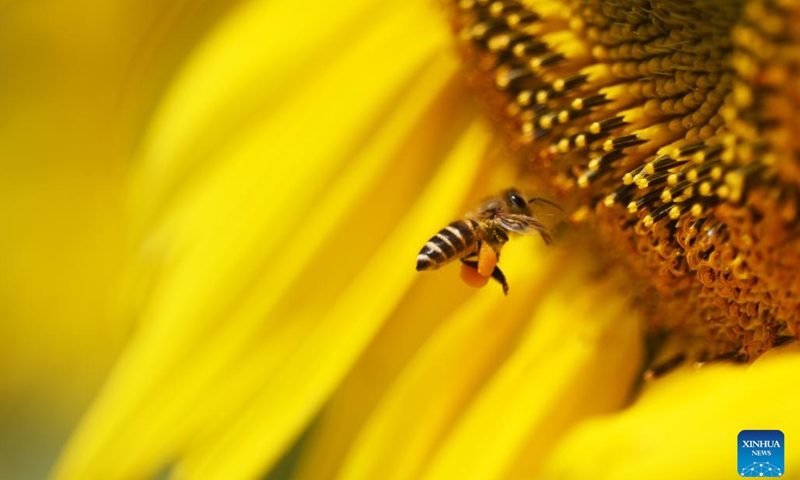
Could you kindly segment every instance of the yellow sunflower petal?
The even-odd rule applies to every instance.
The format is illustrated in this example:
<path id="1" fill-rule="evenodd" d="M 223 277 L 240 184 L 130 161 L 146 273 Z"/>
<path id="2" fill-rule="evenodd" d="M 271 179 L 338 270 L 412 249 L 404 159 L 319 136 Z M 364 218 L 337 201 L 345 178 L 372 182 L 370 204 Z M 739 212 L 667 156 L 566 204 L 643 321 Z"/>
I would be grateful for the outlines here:
<path id="1" fill-rule="evenodd" d="M 262 463 L 273 442 L 279 442 L 282 448 L 321 404 L 335 385 L 346 373 L 376 329 L 395 307 L 417 274 L 409 264 L 409 258 L 400 252 L 415 252 L 419 246 L 419 238 L 426 238 L 425 224 L 420 221 L 436 209 L 453 210 L 454 205 L 460 203 L 460 187 L 473 176 L 479 163 L 473 160 L 471 166 L 465 151 L 480 151 L 488 136 L 484 134 L 466 137 L 467 144 L 456 150 L 422 194 L 411 211 L 406 214 L 392 234 L 367 261 L 361 272 L 349 282 L 329 311 L 324 312 L 313 330 L 283 366 L 270 378 L 262 380 L 262 390 L 251 406 L 238 413 L 237 418 L 220 438 L 211 438 L 207 445 L 199 445 L 179 468 L 179 475 L 194 478 L 248 478 Z M 304 313 L 295 308 L 285 321 L 303 321 Z"/>
<path id="2" fill-rule="evenodd" d="M 139 259 L 155 263 L 149 298 L 141 312 L 141 327 L 110 381 L 63 456 L 56 478 L 143 476 L 193 446 L 182 473 L 199 469 L 203 478 L 213 478 L 215 471 L 247 477 L 272 462 L 320 405 L 382 321 L 381 311 L 394 305 L 387 299 L 402 292 L 415 272 L 397 251 L 415 251 L 404 244 L 383 247 L 383 256 L 392 256 L 392 268 L 364 273 L 348 295 L 342 293 L 385 236 L 408 199 L 413 198 L 433 166 L 443 139 L 419 137 L 419 123 L 456 68 L 452 59 L 433 57 L 447 37 L 423 4 L 405 4 L 397 14 L 373 23 L 350 52 L 316 72 L 311 82 L 234 139 L 227 151 L 216 152 L 179 184 L 157 218 Z M 234 466 L 210 452 L 229 448 L 248 435 L 259 435 L 258 449 L 236 450 L 245 456 Z M 248 424 L 232 422 L 246 405 L 272 412 L 258 419 L 269 426 L 237 436 Z M 374 286 L 379 278 L 403 279 L 386 285 L 385 296 L 374 295 L 372 304 L 360 301 L 365 283 Z M 224 34 L 245 17 L 237 15 L 217 35 L 232 50 L 252 47 Z M 411 137 L 426 147 L 406 149 L 413 154 L 427 152 L 430 162 L 398 153 Z M 412 18 L 422 17 L 413 42 L 399 35 Z M 337 228 L 361 234 L 332 241 L 324 233 Z M 446 138 L 464 126 L 461 120 L 438 131 Z M 171 103 L 169 94 L 162 110 L 185 108 L 181 101 Z M 162 151 L 144 148 L 142 165 Z M 324 369 L 317 368 L 317 356 L 330 352 Z M 288 389 L 283 383 L 305 377 L 304 384 Z M 352 77 L 369 64 L 369 79 Z M 135 187 L 146 191 L 151 185 L 141 176 Z M 150 207 L 133 202 L 146 218 Z M 315 302 L 301 302 L 311 288 Z M 199 53 L 194 62 L 216 60 Z M 388 275 L 401 266 L 406 275 Z M 472 175 L 468 168 L 450 176 Z M 377 203 L 384 196 L 398 201 Z M 262 18 L 267 27 L 275 18 Z"/>
<path id="3" fill-rule="evenodd" d="M 442 45 L 447 34 L 419 1 L 406 4 L 359 0 L 343 8 L 337 4 L 320 3 L 313 6 L 288 1 L 246 2 L 209 36 L 174 80 L 173 85 L 150 125 L 143 142 L 143 151 L 135 176 L 142 187 L 133 192 L 141 222 L 147 222 L 173 191 L 196 168 L 202 168 L 204 162 L 242 144 L 260 118 L 280 124 L 279 134 L 262 138 L 277 145 L 250 147 L 264 150 L 263 168 L 303 171 L 302 159 L 328 155 L 329 162 L 316 165 L 317 169 L 332 169 L 359 144 L 347 131 L 361 136 L 386 113 L 394 92 L 404 84 L 420 62 L 427 61 L 434 45 Z M 407 29 L 413 18 L 422 18 L 419 34 L 408 35 Z"/>
<path id="4" fill-rule="evenodd" d="M 548 291 L 537 306 L 529 325 L 519 338 L 517 346 L 464 412 L 434 455 L 420 479 L 476 479 L 521 478 L 536 472 L 552 441 L 573 424 L 589 416 L 618 409 L 625 403 L 640 366 L 642 349 L 639 318 L 631 312 L 629 300 L 616 282 L 608 280 L 599 283 L 586 278 L 587 272 L 578 264 L 564 260 L 557 273 L 549 276 Z"/>
<path id="5" fill-rule="evenodd" d="M 121 92 L 128 86 L 130 69 L 138 61 L 141 44 L 155 24 L 167 17 L 186 27 L 180 14 L 173 15 L 178 2 L 190 7 L 191 2 L 56 0 L 44 2 L 0 2 L 0 174 L 0 379 L 0 478 L 44 478 L 71 430 L 91 401 L 123 347 L 130 329 L 130 318 L 114 316 L 108 308 L 115 298 L 126 251 L 125 167 L 130 158 L 129 145 L 118 141 L 131 129 L 131 111 L 120 103 Z M 136 89 L 129 96 L 131 104 L 148 104 L 153 98 Z M 203 1 L 206 11 L 218 11 L 218 0 Z M 171 56 L 159 60 L 164 66 L 180 54 L 173 48 Z M 149 77 L 151 90 L 164 85 Z M 183 37 L 191 41 L 194 31 Z"/>
<path id="6" fill-rule="evenodd" d="M 758 361 L 752 366 L 705 366 L 698 370 L 684 370 L 659 380 L 628 410 L 608 417 L 588 422 L 574 429 L 559 445 L 547 461 L 541 477 L 548 480 L 575 479 L 612 479 L 737 478 L 737 438 L 740 431 L 756 429 L 781 430 L 787 439 L 796 438 L 800 433 L 800 418 L 796 413 L 800 398 L 800 388 L 791 379 L 800 367 L 800 355 L 796 352 L 783 352 Z M 798 478 L 800 457 L 789 448 L 786 455 L 785 478 Z"/>
<path id="7" fill-rule="evenodd" d="M 507 354 L 529 317 L 529 311 L 537 296 L 517 294 L 505 299 L 499 288 L 492 287 L 483 290 L 450 315 L 411 360 L 395 383 L 391 386 L 354 443 L 338 478 L 351 480 L 376 478 L 395 479 L 412 479 L 418 477 L 432 451 L 494 370 Z M 539 268 L 509 268 L 507 273 L 518 289 L 535 287 L 548 268 L 540 249 L 533 256 L 532 251 L 516 252 L 510 247 L 506 253 L 515 263 L 509 265 L 539 265 Z"/>
<path id="8" fill-rule="evenodd" d="M 476 292 L 457 279 L 457 267 L 452 265 L 439 272 L 428 272 L 417 275 L 416 281 L 363 354 L 333 398 L 329 401 L 309 440 L 293 478 L 321 480 L 336 477 L 346 452 L 385 390 L 413 357 L 424 341 L 447 318 L 455 318 L 455 311 L 462 308 L 462 315 L 471 309 L 461 305 Z M 484 152 L 485 144 L 489 141 L 484 126 L 474 125 L 469 129 L 461 131 L 459 143 L 449 155 L 462 168 L 472 170 L 481 159 L 479 172 L 460 181 L 461 176 L 451 176 L 447 187 L 455 189 L 434 208 L 426 209 L 415 218 L 424 234 L 418 236 L 415 251 L 419 248 L 419 243 L 449 221 L 463 214 L 483 198 L 513 184 L 519 173 L 507 157 L 507 153 L 494 145 Z M 432 124 L 449 123 L 462 117 L 471 118 L 474 113 L 466 102 L 459 101 L 461 85 L 452 85 L 449 90 L 454 96 L 452 106 L 438 105 L 432 111 L 438 112 Z M 530 302 L 530 298 L 518 293 L 516 302 L 500 303 L 502 311 L 513 310 L 510 306 Z M 510 281 L 521 284 L 520 288 L 529 283 L 520 272 L 520 278 L 514 275 L 516 268 L 512 267 Z M 465 382 L 475 381 L 473 372 L 465 371 Z M 464 343 L 451 348 L 471 348 L 475 344 Z M 492 302 L 497 301 L 497 291 L 490 287 Z M 494 309 L 488 309 L 494 315 L 502 314 Z M 467 195 L 468 201 L 460 201 Z M 515 264 L 527 265 L 524 261 Z"/>
<path id="9" fill-rule="evenodd" d="M 343 455 L 362 424 L 366 415 L 375 405 L 377 398 L 419 347 L 421 341 L 433 331 L 440 322 L 468 296 L 475 292 L 456 279 L 452 272 L 415 274 L 415 281 L 402 301 L 387 319 L 385 324 L 348 375 L 347 379 L 327 405 L 312 438 L 313 447 L 309 447 L 295 477 L 319 480 L 333 477 L 341 464 Z M 483 191 L 499 179 L 494 176 L 487 178 L 478 175 L 471 179 L 444 170 L 440 176 L 447 186 L 432 185 L 431 193 L 444 196 L 432 207 L 416 212 L 411 216 L 423 234 L 416 239 L 417 243 L 411 251 L 419 250 L 419 242 L 447 222 L 460 215 L 470 204 L 464 200 L 467 191 Z M 490 137 L 484 125 L 476 123 L 462 133 L 459 142 L 448 155 L 451 159 L 444 164 L 473 171 L 480 165 L 482 170 L 486 168 L 484 152 Z M 439 109 L 442 113 L 458 116 L 461 106 L 453 110 Z M 469 185 L 477 178 L 479 185 Z M 455 184 L 463 180 L 460 188 Z"/>
<path id="10" fill-rule="evenodd" d="M 442 320 L 426 311 L 424 303 L 406 311 L 407 320 L 413 327 L 415 317 L 429 318 L 439 326 L 418 352 L 413 352 L 402 372 L 385 390 L 379 402 L 369 399 L 394 368 L 374 365 L 383 358 L 376 352 L 354 370 L 355 379 L 323 417 L 320 426 L 312 432 L 310 450 L 301 457 L 299 478 L 386 479 L 447 478 L 519 478 L 534 471 L 548 444 L 576 420 L 592 413 L 612 410 L 624 402 L 638 370 L 641 350 L 637 319 L 629 314 L 627 303 L 607 285 L 599 287 L 587 284 L 579 261 L 574 265 L 565 257 L 546 259 L 556 253 L 548 249 L 533 250 L 527 241 L 510 242 L 504 251 L 504 269 L 513 283 L 511 296 L 503 298 L 496 289 L 487 289 Z M 552 278 L 562 278 L 553 286 Z"/>

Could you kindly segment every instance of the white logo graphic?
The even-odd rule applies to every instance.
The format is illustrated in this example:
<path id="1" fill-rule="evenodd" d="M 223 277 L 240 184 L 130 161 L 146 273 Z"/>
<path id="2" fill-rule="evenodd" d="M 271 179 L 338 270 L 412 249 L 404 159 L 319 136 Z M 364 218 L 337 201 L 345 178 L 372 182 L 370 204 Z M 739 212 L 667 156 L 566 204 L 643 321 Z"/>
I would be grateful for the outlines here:
<path id="1" fill-rule="evenodd" d="M 783 475 L 780 468 L 773 465 L 768 462 L 755 462 L 742 469 L 740 473 L 741 477 L 779 477 Z"/>

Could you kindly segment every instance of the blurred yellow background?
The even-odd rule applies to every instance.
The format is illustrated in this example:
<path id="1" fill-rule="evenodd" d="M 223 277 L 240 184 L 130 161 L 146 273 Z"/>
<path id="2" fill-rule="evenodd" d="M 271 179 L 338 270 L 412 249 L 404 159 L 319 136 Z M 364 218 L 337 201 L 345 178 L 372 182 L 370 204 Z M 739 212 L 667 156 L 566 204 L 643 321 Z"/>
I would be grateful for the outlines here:
<path id="1" fill-rule="evenodd" d="M 155 1 L 51 0 L 35 1 L 0 1 L 0 237 L 0 479 L 44 478 L 68 434 L 98 389 L 132 329 L 131 320 L 111 313 L 127 246 L 126 176 L 134 144 L 142 122 L 164 86 L 164 82 L 199 36 L 234 1 Z"/>

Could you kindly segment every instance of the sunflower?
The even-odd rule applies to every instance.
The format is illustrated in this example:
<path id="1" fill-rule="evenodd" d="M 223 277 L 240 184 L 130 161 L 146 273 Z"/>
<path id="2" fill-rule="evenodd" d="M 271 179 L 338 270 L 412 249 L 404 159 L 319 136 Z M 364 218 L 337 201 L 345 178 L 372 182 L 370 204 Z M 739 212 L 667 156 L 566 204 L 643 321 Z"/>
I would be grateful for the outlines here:
<path id="1" fill-rule="evenodd" d="M 800 364 L 792 338 L 797 337 L 796 228 L 796 7 L 790 2 L 634 1 L 443 2 L 438 12 L 427 0 L 306 4 L 185 0 L 167 5 L 150 2 L 3 4 L 4 122 L 0 127 L 4 161 L 3 312 L 3 449 L 0 474 L 15 478 L 92 479 L 138 478 L 239 479 L 552 479 L 721 478 L 735 475 L 737 435 L 743 430 L 781 430 L 787 439 L 785 474 L 796 477 L 800 463 L 791 446 L 800 428 L 800 390 L 789 380 Z M 542 192 L 561 204 L 569 218 L 551 247 L 534 237 L 515 238 L 504 247 L 501 264 L 511 287 L 507 297 L 496 284 L 476 291 L 461 283 L 455 268 L 417 273 L 413 263 L 426 238 L 488 197 L 509 186 Z"/>

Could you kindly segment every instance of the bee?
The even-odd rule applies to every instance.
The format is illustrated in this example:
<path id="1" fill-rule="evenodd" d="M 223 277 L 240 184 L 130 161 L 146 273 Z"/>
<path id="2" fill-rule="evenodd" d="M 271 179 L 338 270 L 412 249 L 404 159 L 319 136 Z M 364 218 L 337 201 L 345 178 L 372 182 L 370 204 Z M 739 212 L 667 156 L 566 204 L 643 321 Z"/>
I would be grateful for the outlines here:
<path id="1" fill-rule="evenodd" d="M 516 189 L 504 190 L 500 195 L 488 199 L 478 208 L 464 218 L 451 222 L 428 241 L 418 254 L 416 271 L 433 270 L 458 259 L 466 266 L 476 270 L 485 277 L 489 275 L 502 285 L 505 295 L 509 288 L 504 274 L 496 264 L 499 259 L 500 252 L 511 234 L 528 235 L 539 234 L 547 245 L 553 242 L 548 227 L 535 216 L 531 207 L 537 201 L 561 210 L 559 206 L 543 198 L 535 197 L 528 200 Z"/>

